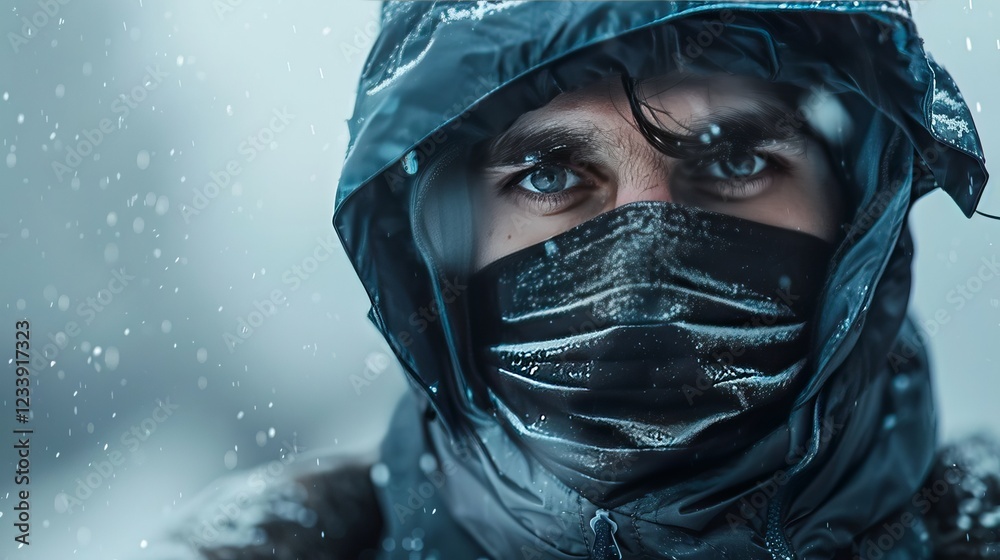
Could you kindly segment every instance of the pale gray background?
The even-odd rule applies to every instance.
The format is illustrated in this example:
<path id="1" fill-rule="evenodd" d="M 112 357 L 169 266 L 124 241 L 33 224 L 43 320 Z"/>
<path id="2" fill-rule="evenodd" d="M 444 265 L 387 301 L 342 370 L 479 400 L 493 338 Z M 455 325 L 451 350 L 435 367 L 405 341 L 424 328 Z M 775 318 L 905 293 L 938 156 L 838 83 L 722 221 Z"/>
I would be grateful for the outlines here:
<path id="1" fill-rule="evenodd" d="M 355 83 L 371 40 L 379 4 L 360 0 L 327 2 L 246 1 L 220 15 L 217 2 L 69 2 L 15 54 L 6 38 L 41 8 L 33 1 L 15 0 L 0 20 L 0 217 L 0 339 L 5 357 L 13 354 L 13 323 L 22 316 L 31 320 L 36 350 L 72 320 L 81 321 L 77 306 L 106 286 L 115 268 L 137 276 L 35 379 L 32 447 L 32 547 L 21 551 L 12 547 L 12 484 L 13 372 L 1 386 L 3 450 L 0 462 L 0 550 L 4 558 L 114 558 L 139 549 L 141 539 L 154 535 L 164 516 L 221 475 L 276 459 L 284 441 L 307 450 L 367 448 L 384 432 L 389 406 L 406 386 L 394 362 L 358 393 L 350 380 L 389 352 L 364 316 L 369 303 L 345 256 L 339 250 L 293 292 L 281 277 L 330 235 L 334 189 L 345 149 Z M 931 340 L 943 434 L 947 439 L 981 428 L 998 429 L 1000 279 L 993 279 L 960 311 L 946 294 L 979 270 L 980 259 L 1000 253 L 1000 224 L 981 218 L 967 221 L 945 195 L 937 193 L 921 202 L 912 213 L 917 249 L 913 310 L 926 318 L 943 309 L 951 319 Z M 953 74 L 970 104 L 991 162 L 1000 151 L 1000 4 L 987 0 L 964 3 L 940 0 L 915 5 L 918 25 L 932 54 Z M 104 117 L 113 119 L 115 128 L 70 176 L 59 182 L 50 166 L 82 130 L 96 128 Z M 231 354 L 221 338 L 275 288 L 283 289 L 288 301 Z M 58 499 L 116 449 L 126 458 L 76 512 L 60 511 Z M 233 158 L 242 164 L 243 173 L 188 224 L 180 213 L 183 205 Z M 118 95 L 141 85 L 146 66 L 159 66 L 168 76 L 120 123 L 112 105 Z M 295 117 L 251 163 L 238 150 L 243 139 L 266 128 L 274 110 L 285 109 Z M 160 398 L 180 406 L 132 454 L 121 434 L 149 417 Z M 992 184 L 980 209 L 1000 214 L 1000 196 Z"/>

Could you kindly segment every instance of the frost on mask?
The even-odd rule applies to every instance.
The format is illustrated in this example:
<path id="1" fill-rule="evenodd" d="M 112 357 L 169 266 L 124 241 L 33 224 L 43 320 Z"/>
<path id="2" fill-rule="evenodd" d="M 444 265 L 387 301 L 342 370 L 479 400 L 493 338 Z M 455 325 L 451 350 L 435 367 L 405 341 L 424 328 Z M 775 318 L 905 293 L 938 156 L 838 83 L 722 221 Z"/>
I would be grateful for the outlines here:
<path id="1" fill-rule="evenodd" d="M 808 362 L 808 323 L 815 308 L 833 249 L 832 244 L 807 234 L 668 202 L 637 202 L 618 207 L 547 240 L 501 258 L 475 273 L 469 281 L 469 308 L 476 369 L 488 388 L 498 418 L 530 449 L 568 479 L 623 482 L 672 465 L 661 454 L 711 441 L 713 452 L 735 451 L 784 418 Z M 626 462 L 629 469 L 611 468 Z"/>

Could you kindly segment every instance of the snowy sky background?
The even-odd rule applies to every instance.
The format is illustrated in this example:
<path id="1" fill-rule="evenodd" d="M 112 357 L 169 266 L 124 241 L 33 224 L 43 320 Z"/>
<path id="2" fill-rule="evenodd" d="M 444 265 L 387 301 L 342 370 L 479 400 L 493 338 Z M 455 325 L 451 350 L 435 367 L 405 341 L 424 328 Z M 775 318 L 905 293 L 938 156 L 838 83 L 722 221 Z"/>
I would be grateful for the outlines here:
<path id="1" fill-rule="evenodd" d="M 0 48 L 0 249 L 3 261 L 0 337 L 13 357 L 15 320 L 30 319 L 34 352 L 52 338 L 66 343 L 33 385 L 31 469 L 32 546 L 15 551 L 12 524 L 13 367 L 0 390 L 5 433 L 0 498 L 0 558 L 120 558 L 137 554 L 142 539 L 154 535 L 163 517 L 220 476 L 278 459 L 283 449 L 352 451 L 371 447 L 386 427 L 390 405 L 406 386 L 384 343 L 364 316 L 369 303 L 331 227 L 334 190 L 345 148 L 356 80 L 371 41 L 379 3 L 360 0 L 325 2 L 244 1 L 221 13 L 213 2 L 86 2 L 72 0 L 15 51 L 8 38 L 42 9 L 36 1 L 15 0 L 0 21 L 6 44 Z M 981 218 L 969 221 L 940 191 L 922 200 L 911 215 L 917 246 L 912 309 L 923 319 L 944 312 L 949 319 L 931 339 L 943 437 L 950 438 L 983 427 L 999 431 L 1000 359 L 1000 279 L 991 280 L 960 309 L 947 294 L 1000 252 L 1000 224 Z M 935 58 L 953 74 L 971 107 L 990 163 L 1000 155 L 1000 3 L 933 0 L 915 6 L 918 27 Z M 287 300 L 231 352 L 222 338 L 277 288 Z M 70 493 L 116 450 L 124 458 L 80 506 L 68 509 L 60 493 Z M 285 276 L 332 242 L 333 254 L 295 284 Z M 195 193 L 228 168 L 237 170 L 216 197 L 197 202 Z M 92 155 L 67 163 L 66 150 L 88 133 L 96 145 Z M 1000 196 L 992 183 L 979 209 L 1000 215 Z M 358 392 L 350 379 L 367 371 L 378 375 Z M 125 434 L 144 425 L 153 428 L 144 442 Z M 177 406 L 168 417 L 154 411 L 161 401 Z M 80 324 L 78 333 L 66 334 L 70 320 Z M 182 212 L 183 205 L 202 207 L 196 214 Z M 54 160 L 68 166 L 61 174 L 52 168 Z M 121 289 L 116 273 L 130 280 Z"/>

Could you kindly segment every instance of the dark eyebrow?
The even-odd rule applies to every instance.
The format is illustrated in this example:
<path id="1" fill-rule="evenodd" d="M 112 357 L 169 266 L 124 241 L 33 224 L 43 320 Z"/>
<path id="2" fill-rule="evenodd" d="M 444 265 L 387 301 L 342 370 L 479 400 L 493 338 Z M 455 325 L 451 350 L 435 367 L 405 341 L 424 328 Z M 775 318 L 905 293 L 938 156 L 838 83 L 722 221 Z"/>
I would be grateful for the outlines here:
<path id="1" fill-rule="evenodd" d="M 539 161 L 560 154 L 585 161 L 593 161 L 606 149 L 607 140 L 596 127 L 567 127 L 560 125 L 537 125 L 527 124 L 513 127 L 477 148 L 473 161 L 480 162 L 476 165 L 481 169 L 511 166 L 522 166 L 531 164 L 530 158 L 536 155 Z"/>
<path id="2" fill-rule="evenodd" d="M 761 97 L 741 108 L 721 106 L 687 124 L 673 123 L 682 130 L 673 130 L 639 112 L 641 107 L 652 109 L 635 97 L 631 97 L 633 116 L 639 124 L 639 131 L 653 148 L 667 156 L 677 159 L 708 159 L 744 153 L 772 140 L 788 140 L 811 135 L 808 123 L 796 118 L 788 105 L 776 99 Z M 606 133 L 595 126 L 530 123 L 516 124 L 501 134 L 476 146 L 471 159 L 479 170 L 507 167 L 521 167 L 539 162 L 556 160 L 593 162 L 604 160 L 614 144 Z M 720 134 L 713 136 L 711 143 L 706 144 L 702 138 L 713 131 L 713 124 L 719 126 Z"/>

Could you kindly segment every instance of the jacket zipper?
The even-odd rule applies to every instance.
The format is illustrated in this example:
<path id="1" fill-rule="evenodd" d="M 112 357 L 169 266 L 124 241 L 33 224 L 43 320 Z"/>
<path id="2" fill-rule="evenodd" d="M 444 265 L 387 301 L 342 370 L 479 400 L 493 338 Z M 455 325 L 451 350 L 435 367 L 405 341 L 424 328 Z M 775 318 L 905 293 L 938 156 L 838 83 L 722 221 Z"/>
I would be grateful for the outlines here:
<path id="1" fill-rule="evenodd" d="M 609 511 L 601 509 L 597 511 L 595 515 L 590 521 L 590 526 L 595 535 L 592 556 L 593 560 L 620 560 L 622 557 L 620 549 L 615 539 L 614 535 L 618 527 L 616 523 L 609 518 Z"/>

